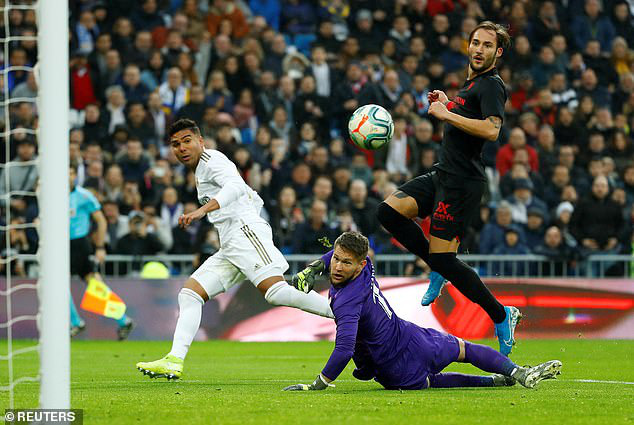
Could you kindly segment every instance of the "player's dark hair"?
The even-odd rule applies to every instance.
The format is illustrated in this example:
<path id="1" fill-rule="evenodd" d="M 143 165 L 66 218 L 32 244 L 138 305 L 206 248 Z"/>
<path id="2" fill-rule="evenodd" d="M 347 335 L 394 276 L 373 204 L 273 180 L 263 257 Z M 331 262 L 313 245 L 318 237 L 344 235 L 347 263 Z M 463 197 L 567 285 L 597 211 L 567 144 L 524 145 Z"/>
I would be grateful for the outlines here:
<path id="1" fill-rule="evenodd" d="M 478 29 L 483 29 L 487 30 L 492 31 L 496 34 L 496 48 L 502 48 L 504 52 L 508 49 L 511 43 L 511 38 L 506 27 L 495 23 L 491 21 L 483 21 L 474 28 L 471 32 L 469 36 L 469 43 L 471 43 L 473 36 Z"/>
<path id="2" fill-rule="evenodd" d="M 344 250 L 354 254 L 359 261 L 363 261 L 367 255 L 369 247 L 369 243 L 367 238 L 359 232 L 353 231 L 348 231 L 343 233 L 335 240 L 334 247 L 340 246 Z"/>
<path id="3" fill-rule="evenodd" d="M 200 130 L 197 125 L 193 120 L 187 118 L 183 118 L 174 122 L 170 127 L 168 133 L 168 137 L 171 138 L 175 134 L 181 131 L 186 130 L 190 130 L 196 135 L 200 136 Z"/>

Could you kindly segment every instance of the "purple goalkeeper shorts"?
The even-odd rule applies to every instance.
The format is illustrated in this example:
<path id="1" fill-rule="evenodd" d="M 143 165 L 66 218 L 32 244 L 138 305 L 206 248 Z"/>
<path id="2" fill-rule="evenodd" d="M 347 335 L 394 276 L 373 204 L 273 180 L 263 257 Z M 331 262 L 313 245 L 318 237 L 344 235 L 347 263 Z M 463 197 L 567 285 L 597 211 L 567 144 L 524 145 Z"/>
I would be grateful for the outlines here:
<path id="1" fill-rule="evenodd" d="M 428 388 L 427 375 L 438 373 L 457 360 L 459 353 L 459 347 L 458 338 L 452 335 L 432 329 L 422 328 L 410 323 L 408 331 L 411 336 L 410 342 L 400 355 L 389 364 L 379 368 L 376 380 L 387 389 L 404 389 L 413 390 Z"/>

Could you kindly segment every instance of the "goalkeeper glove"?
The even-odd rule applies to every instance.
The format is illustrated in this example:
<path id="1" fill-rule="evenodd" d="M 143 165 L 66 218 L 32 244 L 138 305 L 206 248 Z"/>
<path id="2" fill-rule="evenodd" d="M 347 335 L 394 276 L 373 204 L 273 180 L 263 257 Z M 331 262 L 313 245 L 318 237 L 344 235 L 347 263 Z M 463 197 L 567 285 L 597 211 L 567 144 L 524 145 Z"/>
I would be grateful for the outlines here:
<path id="1" fill-rule="evenodd" d="M 309 385 L 305 384 L 298 384 L 289 386 L 283 389 L 285 391 L 303 391 L 320 390 L 324 390 L 330 387 L 334 387 L 334 385 L 326 382 L 323 378 L 321 374 L 319 374 L 313 383 Z"/>
<path id="2" fill-rule="evenodd" d="M 313 289 L 315 282 L 315 277 L 319 276 L 323 273 L 325 269 L 325 263 L 321 260 L 315 260 L 306 267 L 306 268 L 295 275 L 292 276 L 291 281 L 292 286 L 301 291 L 305 293 L 309 292 Z"/>

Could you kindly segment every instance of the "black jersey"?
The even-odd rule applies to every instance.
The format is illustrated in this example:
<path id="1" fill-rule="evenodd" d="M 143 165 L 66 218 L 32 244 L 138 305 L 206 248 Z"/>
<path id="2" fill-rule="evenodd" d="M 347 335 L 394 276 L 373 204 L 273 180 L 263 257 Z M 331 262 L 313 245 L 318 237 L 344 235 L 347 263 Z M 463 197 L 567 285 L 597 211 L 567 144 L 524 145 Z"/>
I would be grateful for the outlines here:
<path id="1" fill-rule="evenodd" d="M 497 69 L 493 68 L 485 73 L 477 75 L 471 80 L 466 80 L 462 88 L 451 102 L 447 104 L 448 109 L 452 112 L 467 118 L 483 120 L 490 116 L 497 116 L 504 120 L 504 108 L 508 95 L 502 79 L 498 74 Z M 440 151 L 439 161 L 436 165 L 437 168 L 451 175 L 487 181 L 481 154 L 482 148 L 486 140 L 469 134 L 450 124 L 445 123 L 444 135 Z"/>

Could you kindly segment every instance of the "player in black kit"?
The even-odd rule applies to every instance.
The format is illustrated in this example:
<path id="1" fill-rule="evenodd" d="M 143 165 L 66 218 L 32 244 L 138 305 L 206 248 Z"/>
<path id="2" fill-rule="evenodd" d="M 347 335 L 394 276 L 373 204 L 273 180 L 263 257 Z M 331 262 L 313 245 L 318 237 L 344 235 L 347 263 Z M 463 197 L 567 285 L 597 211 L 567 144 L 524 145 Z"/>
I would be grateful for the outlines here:
<path id="1" fill-rule="evenodd" d="M 507 97 L 505 86 L 496 69 L 496 61 L 510 45 L 510 37 L 504 27 L 486 20 L 478 25 L 470 35 L 468 51 L 469 63 L 467 81 L 451 102 L 443 91 L 435 90 L 429 94 L 430 105 L 429 114 L 445 123 L 443 140 L 439 160 L 433 171 L 408 181 L 378 206 L 378 218 L 385 228 L 406 248 L 423 259 L 435 273 L 431 276 L 429 289 L 423 298 L 422 305 L 429 305 L 438 295 L 446 278 L 470 300 L 480 305 L 493 320 L 502 353 L 508 356 L 514 344 L 514 329 L 522 315 L 516 307 L 505 307 L 497 301 L 473 269 L 456 257 L 458 247 L 470 222 L 478 213 L 487 182 L 481 157 L 482 146 L 488 141 L 493 142 L 497 140 L 504 116 L 504 107 Z M 431 215 L 430 240 L 426 239 L 421 229 L 412 219 L 416 217 L 426 217 Z"/>

